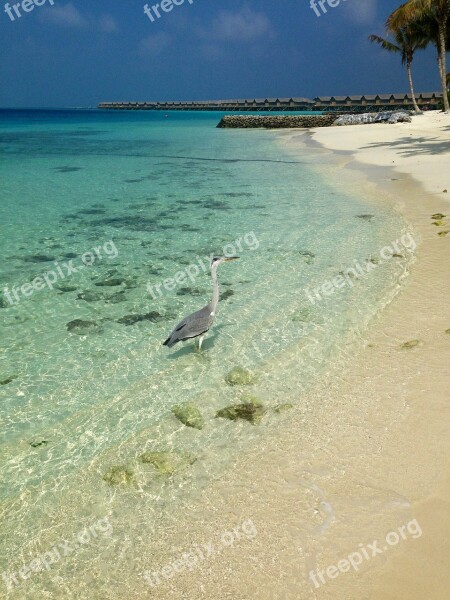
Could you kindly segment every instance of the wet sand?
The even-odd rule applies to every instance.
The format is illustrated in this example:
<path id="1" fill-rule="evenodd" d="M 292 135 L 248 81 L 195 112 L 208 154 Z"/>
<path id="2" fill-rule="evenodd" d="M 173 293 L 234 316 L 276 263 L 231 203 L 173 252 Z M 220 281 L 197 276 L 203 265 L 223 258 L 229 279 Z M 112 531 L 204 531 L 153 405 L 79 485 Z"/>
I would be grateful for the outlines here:
<path id="1" fill-rule="evenodd" d="M 449 117 L 425 114 L 410 125 L 373 125 L 280 134 L 280 142 L 293 152 L 322 152 L 323 159 L 318 171 L 338 185 L 373 199 L 373 204 L 392 202 L 405 217 L 418 241 L 417 259 L 397 296 L 362 335 L 359 348 L 342 346 L 340 362 L 329 371 L 298 408 L 287 411 L 271 429 L 263 446 L 238 459 L 233 467 L 203 491 L 200 499 L 174 517 L 172 523 L 161 523 L 162 539 L 155 530 L 153 563 L 136 565 L 136 572 L 160 570 L 192 547 L 213 542 L 214 552 L 190 571 L 177 572 L 137 597 L 237 600 L 355 600 L 448 600 L 450 585 L 450 447 L 449 358 L 450 236 L 437 236 L 446 226 L 432 226 L 431 214 L 450 214 L 449 197 L 441 191 L 450 185 Z M 233 530 L 250 518 L 258 534 L 234 536 L 234 544 L 227 548 L 221 540 L 223 532 Z M 362 556 L 361 565 L 347 569 L 344 561 L 357 552 Z M 286 361 L 295 371 L 295 356 L 286 356 Z"/>

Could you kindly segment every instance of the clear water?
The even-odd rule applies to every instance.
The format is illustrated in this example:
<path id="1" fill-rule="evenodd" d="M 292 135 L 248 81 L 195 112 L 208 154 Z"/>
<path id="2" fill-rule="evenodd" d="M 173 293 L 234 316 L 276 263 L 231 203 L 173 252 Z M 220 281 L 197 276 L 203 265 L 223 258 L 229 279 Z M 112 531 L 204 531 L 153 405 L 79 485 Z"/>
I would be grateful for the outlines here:
<path id="1" fill-rule="evenodd" d="M 115 531 L 17 585 L 10 593 L 17 598 L 97 598 L 98 576 L 113 578 L 121 563 L 133 565 L 133 543 L 148 535 L 161 515 L 175 511 L 180 499 L 194 501 L 197 491 L 228 467 L 238 453 L 263 440 L 268 427 L 280 417 L 270 409 L 261 426 L 215 419 L 216 410 L 240 400 L 248 390 L 271 409 L 281 403 L 301 403 L 309 388 L 342 352 L 348 352 L 371 320 L 395 292 L 407 268 L 407 258 L 395 258 L 325 300 L 312 305 L 305 293 L 369 256 L 405 233 L 405 224 L 389 209 L 332 189 L 313 169 L 319 159 L 309 153 L 300 158 L 282 152 L 273 132 L 217 130 L 218 115 L 209 113 L 122 113 L 91 111 L 4 111 L 0 113 L 0 289 L 11 292 L 60 266 L 66 274 L 65 262 L 80 267 L 82 254 L 100 249 L 94 263 L 28 296 L 17 290 L 20 299 L 0 293 L 1 530 L 4 549 L 0 572 L 10 573 L 107 514 Z M 179 319 L 209 302 L 211 285 L 208 271 L 161 294 L 148 292 L 211 253 L 222 254 L 225 245 L 233 244 L 241 260 L 223 265 L 218 274 L 227 297 L 220 303 L 216 323 L 198 354 L 190 342 L 169 350 L 161 344 Z M 146 450 L 188 450 L 198 458 L 190 469 L 173 477 L 161 476 L 138 458 Z M 184 427 L 171 413 L 172 405 L 190 400 L 200 408 L 207 423 L 202 431 Z M 247 389 L 227 385 L 224 378 L 234 366 L 249 368 L 259 376 L 256 384 Z M 111 487 L 102 477 L 112 465 L 127 465 L 134 473 L 133 484 Z M 123 572 L 108 597 L 118 598 L 137 589 L 136 572 L 127 580 Z M 79 318 L 91 324 L 68 331 L 67 324 Z M 131 324 L 123 317 L 147 314 L 151 316 Z M 117 285 L 98 286 L 106 280 Z"/>

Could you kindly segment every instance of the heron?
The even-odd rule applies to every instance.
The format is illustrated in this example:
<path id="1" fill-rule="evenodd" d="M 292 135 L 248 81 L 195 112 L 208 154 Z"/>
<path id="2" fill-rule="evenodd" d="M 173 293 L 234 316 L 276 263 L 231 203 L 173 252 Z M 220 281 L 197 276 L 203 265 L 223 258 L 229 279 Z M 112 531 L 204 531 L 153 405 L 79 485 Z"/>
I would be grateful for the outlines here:
<path id="1" fill-rule="evenodd" d="M 213 285 L 213 295 L 211 301 L 204 307 L 198 311 L 191 314 L 185 318 L 177 325 L 168 338 L 162 344 L 170 348 L 179 342 L 191 339 L 198 338 L 197 347 L 200 350 L 205 335 L 212 326 L 215 319 L 217 307 L 219 300 L 220 288 L 217 275 L 218 268 L 222 263 L 238 259 L 238 256 L 227 257 L 223 256 L 218 256 L 212 258 L 211 265 L 211 274 Z"/>

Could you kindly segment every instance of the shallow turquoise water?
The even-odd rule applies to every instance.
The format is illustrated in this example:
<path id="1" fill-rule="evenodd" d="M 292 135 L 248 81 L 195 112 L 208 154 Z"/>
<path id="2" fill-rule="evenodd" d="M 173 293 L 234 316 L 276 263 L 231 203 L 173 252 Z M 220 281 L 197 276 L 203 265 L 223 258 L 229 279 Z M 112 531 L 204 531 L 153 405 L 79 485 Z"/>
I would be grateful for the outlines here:
<path id="1" fill-rule="evenodd" d="M 313 289 L 360 261 L 377 255 L 380 249 L 405 233 L 405 224 L 388 208 L 383 210 L 360 198 L 338 192 L 316 176 L 317 157 L 306 153 L 301 159 L 281 151 L 272 132 L 217 130 L 215 114 L 116 113 L 55 111 L 0 111 L 0 219 L 1 227 L 0 302 L 0 417 L 2 430 L 0 504 L 7 551 L 0 572 L 13 570 L 84 526 L 87 520 L 109 515 L 117 532 L 126 528 L 130 541 L 181 498 L 192 494 L 230 464 L 237 452 L 264 437 L 265 427 L 276 417 L 272 411 L 260 427 L 213 418 L 218 409 L 240 399 L 246 390 L 226 385 L 224 377 L 235 365 L 257 372 L 258 382 L 249 390 L 270 409 L 283 402 L 299 403 L 323 371 L 358 339 L 374 316 L 394 294 L 407 267 L 408 252 L 387 262 L 363 279 L 316 304 L 309 302 L 304 288 Z M 223 250 L 241 255 L 241 260 L 221 266 L 219 276 L 225 296 L 202 354 L 195 353 L 192 342 L 170 350 L 160 345 L 180 318 L 206 304 L 212 291 L 208 272 L 167 290 L 162 283 L 212 255 Z M 101 570 L 107 570 L 119 559 L 113 540 L 38 575 L 14 590 L 15 597 L 43 597 L 61 575 L 71 582 L 72 573 L 86 570 L 94 552 Z M 170 479 L 158 476 L 138 460 L 144 450 L 188 449 L 199 459 L 187 474 Z M 179 401 L 193 401 L 202 411 L 207 423 L 203 431 L 185 428 L 171 414 L 170 408 Z M 108 467 L 126 464 L 135 472 L 135 483 L 125 488 L 111 488 L 102 478 Z M 25 295 L 19 288 L 53 271 L 58 274 L 54 284 Z M 92 587 L 82 587 L 67 582 L 64 598 L 96 598 Z M 85 266 L 81 257 L 91 251 L 93 266 Z M 68 275 L 68 261 L 79 271 Z M 137 514 L 146 513 L 145 526 Z"/>

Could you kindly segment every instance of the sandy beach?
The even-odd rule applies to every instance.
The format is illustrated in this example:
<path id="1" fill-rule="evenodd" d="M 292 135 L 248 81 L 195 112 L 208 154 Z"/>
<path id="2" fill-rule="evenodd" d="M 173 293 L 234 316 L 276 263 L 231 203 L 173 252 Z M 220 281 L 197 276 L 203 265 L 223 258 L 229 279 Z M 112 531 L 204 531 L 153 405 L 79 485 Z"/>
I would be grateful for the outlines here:
<path id="1" fill-rule="evenodd" d="M 400 600 L 448 600 L 450 585 L 448 562 L 450 557 L 449 398 L 450 318 L 448 314 L 450 236 L 440 235 L 449 225 L 433 226 L 431 215 L 450 212 L 448 197 L 442 190 L 450 188 L 449 118 L 435 112 L 414 118 L 412 124 L 356 126 L 280 133 L 280 143 L 304 156 L 306 150 L 323 153 L 322 169 L 336 185 L 351 186 L 354 192 L 372 198 L 375 208 L 379 202 L 393 202 L 419 239 L 416 262 L 396 298 L 388 305 L 363 338 L 358 352 L 341 348 L 346 365 L 330 371 L 299 409 L 288 413 L 273 429 L 264 447 L 238 459 L 232 469 L 205 489 L 199 502 L 178 516 L 172 538 L 165 535 L 153 566 L 169 564 L 185 547 L 220 539 L 222 533 L 250 519 L 258 535 L 243 536 L 230 548 L 223 548 L 190 572 L 184 572 L 148 590 L 154 598 L 192 598 L 306 600 Z M 322 407 L 321 415 L 305 435 L 305 424 L 318 402 Z M 362 563 L 354 567 L 347 565 L 351 556 L 355 561 L 358 552 Z M 186 531 L 182 542 L 179 532 Z"/>

